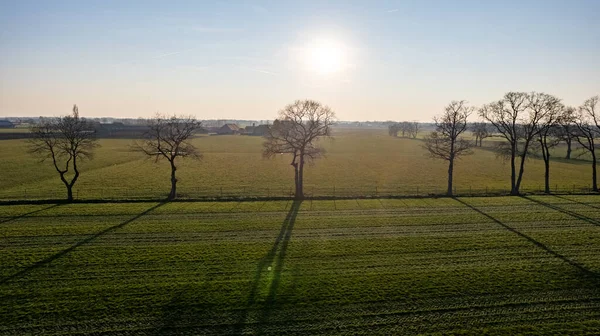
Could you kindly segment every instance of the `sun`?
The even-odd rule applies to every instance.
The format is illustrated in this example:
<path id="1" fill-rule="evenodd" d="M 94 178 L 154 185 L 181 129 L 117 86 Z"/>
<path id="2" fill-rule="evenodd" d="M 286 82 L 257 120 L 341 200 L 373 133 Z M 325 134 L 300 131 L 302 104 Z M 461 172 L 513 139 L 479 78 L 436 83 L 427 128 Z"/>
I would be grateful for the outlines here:
<path id="1" fill-rule="evenodd" d="M 343 45 L 337 41 L 331 40 L 326 40 L 316 40 L 306 48 L 305 62 L 309 70 L 321 75 L 327 75 L 336 73 L 342 71 L 345 65 L 346 57 Z"/>

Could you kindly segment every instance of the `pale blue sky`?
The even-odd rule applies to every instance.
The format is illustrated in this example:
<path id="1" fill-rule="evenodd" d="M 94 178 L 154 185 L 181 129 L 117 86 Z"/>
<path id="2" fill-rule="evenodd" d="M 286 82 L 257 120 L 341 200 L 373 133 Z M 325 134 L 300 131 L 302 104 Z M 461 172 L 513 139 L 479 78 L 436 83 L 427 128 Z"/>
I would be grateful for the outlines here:
<path id="1" fill-rule="evenodd" d="M 466 99 L 476 106 L 498 99 L 508 90 L 543 91 L 557 95 L 570 105 L 578 105 L 585 99 L 600 93 L 600 1 L 322 1 L 188 1 L 0 1 L 0 116 L 58 115 L 67 113 L 75 102 L 84 116 L 146 117 L 158 112 L 196 115 L 200 119 L 218 118 L 273 119 L 279 108 L 296 99 L 311 98 L 330 105 L 342 120 L 430 120 L 451 100 Z M 319 43 L 336 45 L 336 72 L 323 74 L 311 67 L 310 52 Z"/>

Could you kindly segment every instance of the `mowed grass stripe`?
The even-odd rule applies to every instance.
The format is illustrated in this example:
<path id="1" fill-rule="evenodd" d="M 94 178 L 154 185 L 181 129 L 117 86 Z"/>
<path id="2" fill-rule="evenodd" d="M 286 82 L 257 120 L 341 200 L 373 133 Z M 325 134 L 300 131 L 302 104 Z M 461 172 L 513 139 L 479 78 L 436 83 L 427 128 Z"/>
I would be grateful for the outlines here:
<path id="1" fill-rule="evenodd" d="M 536 197 L 538 201 L 566 209 L 561 211 L 524 198 L 494 198 L 314 201 L 293 206 L 291 202 L 256 202 L 172 203 L 153 208 L 154 204 L 79 204 L 45 207 L 0 206 L 0 215 L 10 221 L 0 225 L 0 244 L 4 251 L 0 266 L 2 279 L 13 276 L 0 284 L 0 334 L 42 333 L 47 334 L 105 333 L 110 334 L 235 334 L 243 333 L 290 334 L 482 333 L 528 332 L 540 335 L 552 330 L 595 334 L 599 333 L 600 289 L 597 275 L 600 269 L 600 228 L 587 221 L 598 217 L 593 211 L 599 198 L 591 196 L 557 200 L 552 196 Z"/>

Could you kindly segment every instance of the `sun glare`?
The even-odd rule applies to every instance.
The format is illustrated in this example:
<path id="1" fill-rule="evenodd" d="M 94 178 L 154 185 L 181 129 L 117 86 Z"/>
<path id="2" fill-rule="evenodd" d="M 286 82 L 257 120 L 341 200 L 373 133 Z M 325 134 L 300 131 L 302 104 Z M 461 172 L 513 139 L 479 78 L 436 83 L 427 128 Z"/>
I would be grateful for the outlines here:
<path id="1" fill-rule="evenodd" d="M 336 73 L 342 71 L 345 65 L 345 53 L 344 48 L 338 41 L 324 40 L 318 40 L 308 46 L 307 50 L 306 59 L 307 67 L 312 71 L 318 74 L 325 75 Z"/>

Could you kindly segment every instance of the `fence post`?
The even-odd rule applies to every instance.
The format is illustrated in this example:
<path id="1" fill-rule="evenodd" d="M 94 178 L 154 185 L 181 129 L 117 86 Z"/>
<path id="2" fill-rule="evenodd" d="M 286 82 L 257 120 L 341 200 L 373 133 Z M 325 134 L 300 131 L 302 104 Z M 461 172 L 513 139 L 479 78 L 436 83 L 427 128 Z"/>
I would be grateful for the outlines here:
<path id="1" fill-rule="evenodd" d="M 378 194 L 378 187 L 376 184 L 375 191 L 375 195 L 377 198 Z"/>
<path id="2" fill-rule="evenodd" d="M 419 195 L 419 188 L 417 185 L 416 190 L 416 194 Z"/>
<path id="3" fill-rule="evenodd" d="M 270 197 L 270 190 L 268 186 L 267 189 L 267 197 Z"/>
<path id="4" fill-rule="evenodd" d="M 220 196 L 223 197 L 223 193 L 222 186 L 220 186 Z"/>
<path id="5" fill-rule="evenodd" d="M 335 185 L 333 185 L 333 196 L 334 198 L 336 194 Z"/>
<path id="6" fill-rule="evenodd" d="M 486 195 L 489 194 L 487 185 L 486 188 Z"/>

